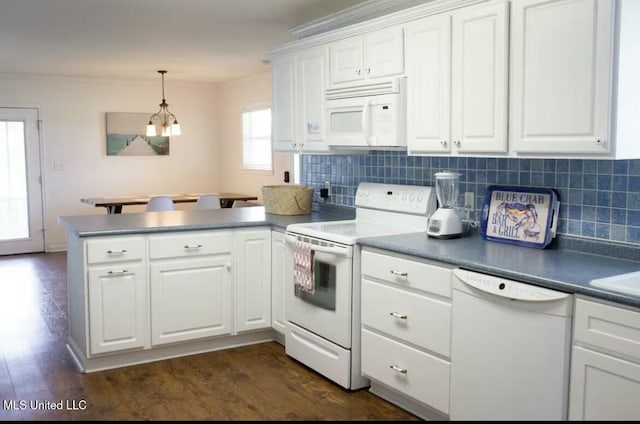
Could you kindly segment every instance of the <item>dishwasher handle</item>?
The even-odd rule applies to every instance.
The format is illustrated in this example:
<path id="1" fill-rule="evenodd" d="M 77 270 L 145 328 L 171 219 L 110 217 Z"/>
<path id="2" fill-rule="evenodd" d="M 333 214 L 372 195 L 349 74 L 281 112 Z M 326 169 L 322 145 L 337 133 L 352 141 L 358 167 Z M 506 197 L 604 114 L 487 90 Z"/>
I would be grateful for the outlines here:
<path id="1" fill-rule="evenodd" d="M 512 300 L 531 302 L 544 302 L 562 300 L 568 299 L 571 295 L 567 293 L 560 292 L 529 284 L 519 282 L 498 277 L 475 272 L 461 269 L 453 269 L 454 275 L 458 281 L 483 292 L 492 295 Z"/>

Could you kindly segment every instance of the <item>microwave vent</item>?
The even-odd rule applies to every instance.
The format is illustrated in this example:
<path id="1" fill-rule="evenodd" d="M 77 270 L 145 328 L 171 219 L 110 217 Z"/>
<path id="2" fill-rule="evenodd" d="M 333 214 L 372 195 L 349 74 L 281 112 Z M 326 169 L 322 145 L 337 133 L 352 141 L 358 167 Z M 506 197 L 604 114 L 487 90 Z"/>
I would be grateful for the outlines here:
<path id="1" fill-rule="evenodd" d="M 373 83 L 358 85 L 353 85 L 345 87 L 333 88 L 325 90 L 325 100 L 334 100 L 348 98 L 372 96 L 373 95 L 380 95 L 396 93 L 400 92 L 399 84 L 399 80 L 389 80 Z"/>

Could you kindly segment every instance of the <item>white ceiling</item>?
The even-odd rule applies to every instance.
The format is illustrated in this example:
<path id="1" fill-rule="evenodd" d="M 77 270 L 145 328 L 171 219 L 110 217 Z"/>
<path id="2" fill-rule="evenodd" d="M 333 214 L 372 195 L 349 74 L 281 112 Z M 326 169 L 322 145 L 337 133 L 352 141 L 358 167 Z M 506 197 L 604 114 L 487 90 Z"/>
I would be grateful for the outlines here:
<path id="1" fill-rule="evenodd" d="M 349 7 L 365 0 L 0 0 L 0 73 L 7 73 L 108 78 L 143 79 L 159 78 L 156 70 L 167 69 L 166 80 L 218 82 L 266 70 L 263 61 L 268 50 L 294 39 L 289 29 Z"/>

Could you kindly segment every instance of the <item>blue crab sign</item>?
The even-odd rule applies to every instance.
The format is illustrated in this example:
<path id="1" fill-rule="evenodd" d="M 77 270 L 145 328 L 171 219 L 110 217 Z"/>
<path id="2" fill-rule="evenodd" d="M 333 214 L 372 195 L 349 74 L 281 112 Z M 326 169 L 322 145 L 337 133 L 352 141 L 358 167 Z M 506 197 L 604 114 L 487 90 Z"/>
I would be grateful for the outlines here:
<path id="1" fill-rule="evenodd" d="M 488 190 L 484 214 L 483 230 L 485 238 L 500 241 L 512 241 L 518 244 L 529 245 L 543 248 L 554 234 L 549 234 L 550 226 L 554 218 L 558 203 L 554 192 L 545 189 L 519 188 L 523 191 L 512 191 L 503 186 L 501 190 L 494 186 Z"/>

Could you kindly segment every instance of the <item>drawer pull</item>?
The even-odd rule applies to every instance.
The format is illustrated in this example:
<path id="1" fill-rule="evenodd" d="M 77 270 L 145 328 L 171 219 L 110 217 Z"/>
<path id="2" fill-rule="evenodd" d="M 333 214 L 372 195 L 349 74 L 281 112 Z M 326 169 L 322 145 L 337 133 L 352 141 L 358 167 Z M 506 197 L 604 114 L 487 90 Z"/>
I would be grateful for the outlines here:
<path id="1" fill-rule="evenodd" d="M 199 244 L 196 245 L 186 245 L 185 244 L 184 249 L 189 250 L 194 249 L 198 249 L 204 246 L 201 245 Z"/>
<path id="2" fill-rule="evenodd" d="M 129 272 L 128 270 L 123 270 L 125 269 L 118 271 L 108 271 L 107 274 L 110 275 L 116 275 L 125 274 Z"/>
<path id="3" fill-rule="evenodd" d="M 122 249 L 118 250 L 108 250 L 106 253 L 109 255 L 123 254 L 127 252 L 127 250 L 125 249 Z"/>
<path id="4" fill-rule="evenodd" d="M 391 270 L 390 273 L 396 276 L 403 277 L 407 278 L 408 274 L 409 273 L 400 271 L 395 270 Z"/>
<path id="5" fill-rule="evenodd" d="M 390 368 L 399 373 L 403 374 L 407 374 L 407 369 L 399 367 L 396 365 L 389 365 Z"/>
<path id="6" fill-rule="evenodd" d="M 390 312 L 389 315 L 400 319 L 406 320 L 408 316 L 406 315 L 401 314 L 396 312 Z"/>

